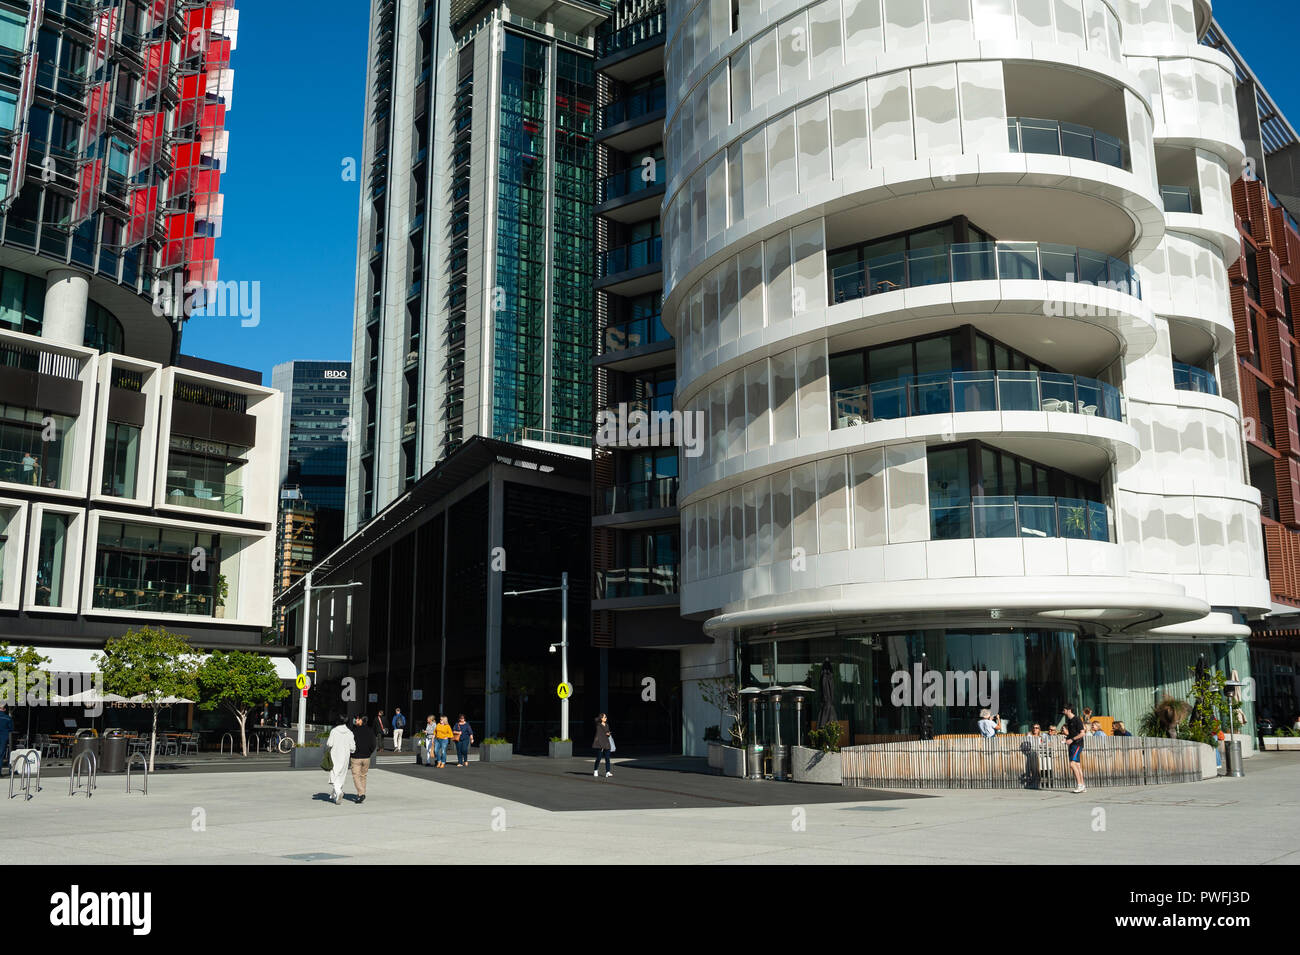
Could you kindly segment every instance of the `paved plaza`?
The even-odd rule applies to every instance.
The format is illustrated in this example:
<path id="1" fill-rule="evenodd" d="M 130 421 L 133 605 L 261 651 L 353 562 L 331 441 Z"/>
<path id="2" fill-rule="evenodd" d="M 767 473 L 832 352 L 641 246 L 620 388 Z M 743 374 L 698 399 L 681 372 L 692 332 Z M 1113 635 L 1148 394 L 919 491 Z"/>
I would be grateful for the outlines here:
<path id="1" fill-rule="evenodd" d="M 35 799 L 4 799 L 0 807 L 0 864 L 44 863 L 247 864 L 318 862 L 357 863 L 925 863 L 958 864 L 1053 863 L 1271 864 L 1300 862 L 1300 754 L 1260 754 L 1246 763 L 1246 778 L 1153 787 L 1101 789 L 1082 795 L 1013 791 L 932 791 L 912 793 L 735 780 L 698 773 L 692 761 L 630 759 L 616 763 L 613 778 L 592 778 L 589 762 L 517 758 L 506 763 L 431 770 L 387 754 L 370 774 L 366 803 L 345 802 L 330 803 L 325 773 L 264 765 L 261 771 L 230 771 L 219 763 L 153 775 L 149 795 L 127 794 L 122 776 L 101 776 L 94 797 L 68 796 L 68 777 L 49 774 Z"/>

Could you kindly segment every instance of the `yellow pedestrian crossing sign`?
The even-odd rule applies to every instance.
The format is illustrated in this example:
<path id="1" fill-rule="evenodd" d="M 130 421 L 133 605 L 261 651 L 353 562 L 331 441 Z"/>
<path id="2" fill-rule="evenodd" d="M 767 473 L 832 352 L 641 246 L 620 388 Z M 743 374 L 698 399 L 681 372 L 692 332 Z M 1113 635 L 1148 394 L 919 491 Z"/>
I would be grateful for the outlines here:
<path id="1" fill-rule="evenodd" d="M 562 700 L 568 699 L 572 695 L 573 689 L 572 684 L 565 682 L 563 682 L 557 685 L 557 697 Z"/>
<path id="2" fill-rule="evenodd" d="M 310 678 L 305 674 L 299 674 L 297 677 L 295 682 L 298 689 L 305 690 L 310 686 Z"/>

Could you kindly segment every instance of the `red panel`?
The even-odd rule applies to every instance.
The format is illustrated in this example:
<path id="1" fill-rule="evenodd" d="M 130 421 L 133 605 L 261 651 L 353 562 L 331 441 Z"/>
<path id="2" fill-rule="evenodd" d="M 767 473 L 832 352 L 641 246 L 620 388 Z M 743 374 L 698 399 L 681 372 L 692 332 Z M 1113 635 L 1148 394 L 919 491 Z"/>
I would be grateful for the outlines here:
<path id="1" fill-rule="evenodd" d="M 84 221 L 98 209 L 103 170 L 103 160 L 95 160 L 81 165 L 78 171 L 78 185 L 77 196 L 73 214 L 73 221 L 78 224 Z"/>
<path id="2" fill-rule="evenodd" d="M 207 77 L 205 73 L 180 76 L 179 89 L 180 101 L 176 114 L 178 127 L 188 126 L 197 120 L 201 111 L 207 87 Z"/>
<path id="3" fill-rule="evenodd" d="M 144 55 L 145 68 L 142 83 L 142 93 L 144 98 L 150 98 L 156 95 L 160 90 L 165 69 L 170 64 L 171 52 L 171 45 L 168 41 L 150 44 L 145 50 Z"/>
<path id="4" fill-rule="evenodd" d="M 158 189 L 155 185 L 132 192 L 130 199 L 130 214 L 125 239 L 125 247 L 130 248 L 149 238 L 153 234 L 157 211 Z"/>

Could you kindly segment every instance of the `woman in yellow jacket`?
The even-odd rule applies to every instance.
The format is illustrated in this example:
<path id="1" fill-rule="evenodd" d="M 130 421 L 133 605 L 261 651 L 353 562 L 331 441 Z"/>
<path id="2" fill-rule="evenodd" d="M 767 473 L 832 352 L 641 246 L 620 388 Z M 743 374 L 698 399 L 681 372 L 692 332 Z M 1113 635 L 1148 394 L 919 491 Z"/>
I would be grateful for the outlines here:
<path id="1" fill-rule="evenodd" d="M 440 715 L 438 723 L 434 731 L 435 759 L 435 768 L 444 768 L 448 744 L 453 736 L 453 731 L 448 722 L 448 716 Z"/>

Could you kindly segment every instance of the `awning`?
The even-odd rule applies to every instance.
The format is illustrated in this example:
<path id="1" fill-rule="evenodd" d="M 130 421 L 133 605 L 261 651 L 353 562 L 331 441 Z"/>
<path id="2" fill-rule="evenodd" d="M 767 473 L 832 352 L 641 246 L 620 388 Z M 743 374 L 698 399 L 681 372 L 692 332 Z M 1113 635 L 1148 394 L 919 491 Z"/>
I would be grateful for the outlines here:
<path id="1" fill-rule="evenodd" d="M 92 674 L 100 672 L 93 658 L 103 651 L 86 648 L 65 648 L 36 646 L 31 648 L 50 661 L 43 667 L 47 672 Z M 298 674 L 298 668 L 294 660 L 286 657 L 270 657 L 277 676 L 282 680 L 294 681 Z M 113 700 L 106 696 L 105 702 L 120 702 L 124 699 Z M 200 660 L 207 660 L 208 654 L 200 655 Z"/>

